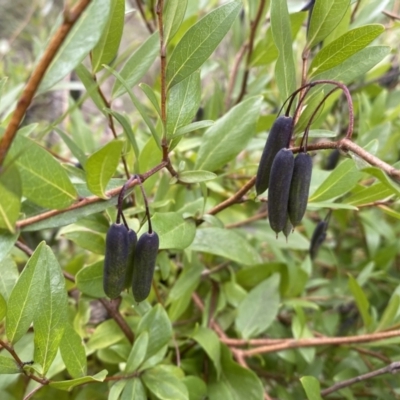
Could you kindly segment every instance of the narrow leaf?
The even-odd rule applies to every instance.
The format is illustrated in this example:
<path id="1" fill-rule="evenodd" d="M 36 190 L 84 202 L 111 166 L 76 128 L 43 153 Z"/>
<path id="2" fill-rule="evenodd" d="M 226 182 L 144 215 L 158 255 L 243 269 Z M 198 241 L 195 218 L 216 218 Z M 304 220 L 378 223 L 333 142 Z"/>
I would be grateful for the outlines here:
<path id="1" fill-rule="evenodd" d="M 157 31 L 145 41 L 138 48 L 131 56 L 122 68 L 120 72 L 121 78 L 127 83 L 127 87 L 133 88 L 145 74 L 153 63 L 159 53 L 159 35 Z M 112 91 L 112 97 L 117 98 L 126 92 L 126 88 L 118 79 L 114 84 Z"/>
<path id="2" fill-rule="evenodd" d="M 323 72 L 340 64 L 351 56 L 367 46 L 369 44 L 384 31 L 384 26 L 377 24 L 373 24 L 354 29 L 344 34 L 317 53 L 308 70 L 311 71 L 311 76 Z"/>
<path id="3" fill-rule="evenodd" d="M 15 231 L 15 224 L 18 218 L 20 210 L 22 190 L 20 175 L 18 170 L 15 164 L 8 163 L 4 168 L 0 174 L 0 229 L 7 229 L 12 235 Z M 1 259 L 1 252 L 0 257 Z"/>
<path id="4" fill-rule="evenodd" d="M 39 88 L 40 92 L 46 91 L 63 78 L 77 66 L 97 43 L 101 36 L 104 28 L 107 22 L 110 11 L 110 0 L 93 0 L 75 24 L 71 31 L 61 46 L 49 67 Z"/>
<path id="5" fill-rule="evenodd" d="M 101 70 L 103 64 L 109 64 L 116 57 L 120 43 L 124 26 L 125 8 L 125 0 L 111 0 L 111 8 L 109 17 L 105 28 L 99 41 L 92 51 L 92 58 L 91 60 L 93 68 L 93 72 L 96 73 Z"/>
<path id="6" fill-rule="evenodd" d="M 273 274 L 270 278 L 262 282 L 250 291 L 243 301 L 239 304 L 236 321 L 235 321 L 237 329 L 241 332 L 242 336 L 247 339 L 263 332 L 271 325 L 278 313 L 280 302 L 280 294 L 279 292 L 280 274 Z"/>
<path id="7" fill-rule="evenodd" d="M 215 121 L 209 120 L 205 120 L 201 121 L 197 121 L 189 124 L 190 125 L 183 126 L 177 130 L 174 136 L 175 137 L 179 136 L 184 135 L 191 132 L 202 129 L 207 128 L 213 125 Z"/>
<path id="8" fill-rule="evenodd" d="M 275 74 L 281 97 L 284 101 L 295 89 L 296 85 L 295 66 L 293 56 L 291 31 L 289 14 L 286 0 L 276 0 L 271 2 L 271 20 L 272 36 L 279 53 L 275 68 Z"/>
<path id="9" fill-rule="evenodd" d="M 160 118 L 161 118 L 161 110 L 159 105 L 159 101 L 153 89 L 148 85 L 144 83 L 140 83 L 139 86 L 146 95 L 147 97 L 150 101 L 157 113 Z"/>
<path id="10" fill-rule="evenodd" d="M 88 187 L 92 193 L 107 200 L 107 197 L 105 193 L 107 184 L 114 174 L 120 160 L 123 142 L 118 140 L 113 140 L 89 157 L 85 165 L 85 168 L 87 176 L 87 183 Z"/>
<path id="11" fill-rule="evenodd" d="M 165 6 L 164 13 L 164 40 L 167 44 L 171 38 L 172 39 L 176 33 L 179 29 L 184 18 L 187 7 L 188 0 L 168 0 Z"/>
<path id="12" fill-rule="evenodd" d="M 166 73 L 167 77 L 168 87 L 170 88 L 186 78 L 200 67 L 205 62 L 225 36 L 229 30 L 240 11 L 241 7 L 241 2 L 235 0 L 219 7 L 205 16 L 188 30 L 176 46 L 169 60 Z"/>
<path id="13" fill-rule="evenodd" d="M 34 360 L 42 366 L 44 375 L 46 374 L 57 353 L 61 339 L 62 339 L 67 321 L 67 294 L 65 286 L 65 281 L 59 264 L 52 251 L 49 246 L 45 246 L 42 260 L 46 273 L 42 278 L 42 290 L 39 302 L 34 317 L 34 329 L 35 333 L 34 338 L 35 349 L 34 354 Z"/>
<path id="14" fill-rule="evenodd" d="M 369 303 L 367 297 L 358 283 L 356 279 L 349 275 L 349 287 L 353 295 L 357 305 L 357 307 L 362 317 L 364 324 L 368 329 L 372 322 L 372 318 L 369 312 Z"/>
<path id="15" fill-rule="evenodd" d="M 259 114 L 262 102 L 262 98 L 258 96 L 249 98 L 234 107 L 220 119 L 215 122 L 213 126 L 204 133 L 195 166 L 195 170 L 203 170 L 214 171 L 221 168 L 228 162 L 234 159 L 250 140 L 256 131 L 256 124 Z"/>
<path id="16" fill-rule="evenodd" d="M 62 381 L 53 381 L 49 383 L 49 386 L 62 390 L 69 391 L 73 388 L 80 385 L 91 382 L 103 382 L 106 377 L 108 373 L 107 369 L 102 371 L 93 376 L 88 376 L 70 380 Z"/>
<path id="17" fill-rule="evenodd" d="M 82 166 L 83 167 L 85 166 L 87 158 L 86 157 L 84 153 L 72 138 L 60 129 L 59 128 L 55 128 L 55 132 L 56 131 L 67 146 L 71 152 L 77 159 Z"/>
<path id="18" fill-rule="evenodd" d="M 7 338 L 10 342 L 15 343 L 25 334 L 33 320 L 36 311 L 40 302 L 43 289 L 43 278 L 46 274 L 47 260 L 47 253 L 45 243 L 41 242 L 32 255 L 21 274 L 11 293 L 8 303 L 8 308 L 6 318 L 6 330 Z"/>
<path id="19" fill-rule="evenodd" d="M 350 4 L 350 0 L 333 0 L 329 1 L 321 0 L 316 0 L 312 13 L 308 34 L 307 42 L 310 49 L 327 37 L 339 23 L 345 14 Z"/>
<path id="20" fill-rule="evenodd" d="M 147 331 L 143 331 L 136 339 L 130 353 L 126 364 L 125 371 L 127 373 L 133 372 L 137 370 L 145 359 L 146 354 L 149 340 L 149 336 Z"/>

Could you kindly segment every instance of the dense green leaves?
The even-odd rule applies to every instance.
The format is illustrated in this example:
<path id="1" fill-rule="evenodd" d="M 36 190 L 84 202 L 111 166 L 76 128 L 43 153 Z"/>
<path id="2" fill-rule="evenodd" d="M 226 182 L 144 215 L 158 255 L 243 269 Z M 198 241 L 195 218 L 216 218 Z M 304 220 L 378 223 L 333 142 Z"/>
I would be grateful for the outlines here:
<path id="1" fill-rule="evenodd" d="M 213 171 L 219 169 L 234 158 L 249 141 L 255 132 L 255 128 L 262 102 L 260 97 L 251 97 L 234 107 L 205 132 L 202 143 L 199 150 L 195 166 L 195 169 Z"/>
<path id="2" fill-rule="evenodd" d="M 221 6 L 204 17 L 187 31 L 175 48 L 169 60 L 166 74 L 169 88 L 173 86 L 186 78 L 200 67 L 209 57 L 227 33 L 238 14 L 241 7 L 241 3 L 235 0 Z"/>

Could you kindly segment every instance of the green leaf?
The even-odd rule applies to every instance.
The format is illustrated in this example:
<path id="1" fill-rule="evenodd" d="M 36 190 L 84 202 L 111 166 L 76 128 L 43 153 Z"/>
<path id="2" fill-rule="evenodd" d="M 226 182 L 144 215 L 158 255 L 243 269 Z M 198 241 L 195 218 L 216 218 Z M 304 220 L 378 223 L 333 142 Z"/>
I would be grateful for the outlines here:
<path id="1" fill-rule="evenodd" d="M 68 372 L 73 378 L 77 378 L 85 376 L 87 372 L 87 363 L 85 349 L 83 345 L 81 337 L 79 335 L 71 325 L 72 324 L 67 323 L 65 327 L 64 334 L 62 339 L 60 343 L 60 349 L 61 355 Z"/>
<path id="2" fill-rule="evenodd" d="M 345 60 L 365 47 L 369 44 L 384 31 L 384 26 L 377 24 L 372 24 L 351 30 L 334 41 L 317 53 L 308 70 L 311 71 L 311 76 L 323 72 L 340 64 Z"/>
<path id="3" fill-rule="evenodd" d="M 377 327 L 375 330 L 377 332 L 390 328 L 394 323 L 400 306 L 400 298 L 399 294 L 395 293 L 394 293 L 388 304 L 385 309 Z"/>
<path id="4" fill-rule="evenodd" d="M 375 201 L 384 199 L 393 195 L 393 188 L 388 189 L 387 185 L 381 182 L 372 185 L 364 188 L 358 191 L 346 198 L 346 203 L 351 204 L 356 206 L 370 203 Z"/>
<path id="5" fill-rule="evenodd" d="M 202 170 L 198 170 L 194 171 L 184 171 L 179 173 L 178 177 L 179 181 L 186 183 L 196 183 L 208 181 L 217 178 L 217 175 L 211 172 Z"/>
<path id="6" fill-rule="evenodd" d="M 250 291 L 238 307 L 238 311 L 235 323 L 237 328 L 245 339 L 256 336 L 266 330 L 271 325 L 278 313 L 280 304 L 280 295 L 279 291 L 280 275 L 275 273 L 268 279 L 262 282 Z"/>
<path id="7" fill-rule="evenodd" d="M 148 85 L 144 83 L 140 83 L 139 86 L 144 93 L 145 93 L 147 97 L 150 101 L 157 113 L 160 118 L 161 118 L 161 111 L 158 98 L 157 97 L 153 89 Z"/>
<path id="8" fill-rule="evenodd" d="M 347 160 L 337 166 L 328 177 L 316 190 L 310 197 L 309 202 L 320 202 L 336 198 L 343 195 L 352 189 L 363 175 L 362 172 L 358 171 L 353 160 Z"/>
<path id="9" fill-rule="evenodd" d="M 116 57 L 122 36 L 124 24 L 125 10 L 125 0 L 112 0 L 110 14 L 105 28 L 99 41 L 92 51 L 91 58 L 93 73 L 96 73 L 102 69 L 102 64 L 109 64 Z"/>
<path id="10" fill-rule="evenodd" d="M 321 0 L 316 0 L 311 17 L 307 40 L 308 48 L 312 48 L 313 47 L 327 37 L 339 23 L 345 14 L 350 4 L 350 0 L 333 0 L 329 1 Z"/>
<path id="11" fill-rule="evenodd" d="M 136 339 L 133 346 L 126 363 L 125 372 L 128 373 L 136 371 L 140 366 L 145 359 L 146 354 L 149 340 L 149 336 L 147 331 L 143 331 Z"/>
<path id="12" fill-rule="evenodd" d="M 0 200 L 0 229 L 4 228 L 13 234 L 15 231 L 15 224 L 18 218 L 20 210 L 22 192 L 20 175 L 18 170 L 15 165 L 10 163 L 11 164 L 6 165 L 0 174 L 0 191 L 1 195 Z"/>
<path id="13" fill-rule="evenodd" d="M 249 243 L 244 236 L 242 236 L 234 231 L 213 227 L 207 228 L 199 228 L 197 229 L 195 238 L 189 249 L 195 251 L 208 253 L 227 258 L 241 264 L 249 266 L 260 263 L 261 261 L 259 254 Z"/>
<path id="14" fill-rule="evenodd" d="M 182 382 L 182 381 L 172 374 L 167 372 L 165 368 L 162 368 L 162 366 L 158 366 L 145 371 L 142 377 L 144 383 L 150 392 L 152 392 L 158 399 L 163 400 L 189 400 L 188 392 L 186 386 Z"/>
<path id="15" fill-rule="evenodd" d="M 232 108 L 210 128 L 204 133 L 201 145 L 199 149 L 195 167 L 196 170 L 203 170 L 214 171 L 221 168 L 228 162 L 234 159 L 250 140 L 255 133 L 256 125 L 262 102 L 262 98 L 258 96 L 249 98 Z"/>
<path id="16" fill-rule="evenodd" d="M 118 380 L 120 381 L 116 381 L 116 382 L 111 388 L 108 395 L 108 400 L 119 400 L 120 398 L 121 393 L 124 389 L 126 385 L 131 381 L 129 380 Z M 136 380 L 139 378 L 134 378 L 131 380 Z"/>
<path id="17" fill-rule="evenodd" d="M 226 35 L 240 11 L 241 7 L 241 2 L 237 1 L 233 1 L 219 7 L 205 16 L 190 28 L 188 30 L 176 46 L 169 60 L 167 67 L 166 75 L 169 88 L 183 80 L 198 69 L 206 61 Z"/>
<path id="18" fill-rule="evenodd" d="M 120 398 L 120 400 L 147 400 L 147 395 L 144 387 L 142 382 L 140 378 L 134 377 L 135 378 L 129 380 L 126 385 Z"/>
<path id="19" fill-rule="evenodd" d="M 1 270 L 0 279 L 0 293 L 5 300 L 8 301 L 13 288 L 18 279 L 19 275 L 16 263 L 12 259 L 8 257 L 0 261 L 0 272 Z"/>
<path id="20" fill-rule="evenodd" d="M 93 48 L 99 40 L 106 25 L 110 11 L 110 0 L 93 0 L 77 21 L 56 54 L 47 70 L 39 89 L 40 92 L 44 92 L 53 86 L 75 68 Z"/>
<path id="21" fill-rule="evenodd" d="M 161 304 L 158 304 L 143 316 L 139 324 L 136 334 L 138 337 L 142 332 L 147 331 L 149 339 L 145 359 L 145 361 L 155 355 L 167 345 L 172 337 L 172 326 L 167 314 Z"/>
<path id="22" fill-rule="evenodd" d="M 384 172 L 380 169 L 376 167 L 366 167 L 368 168 L 363 168 L 362 171 L 367 173 L 375 177 L 388 189 L 394 194 L 395 194 L 400 197 L 400 186 L 399 184 L 388 177 L 385 172 Z"/>
<path id="23" fill-rule="evenodd" d="M 107 369 L 102 371 L 93 376 L 87 376 L 75 379 L 63 381 L 51 381 L 48 385 L 57 389 L 69 391 L 73 388 L 80 385 L 91 382 L 103 382 L 106 377 L 108 373 Z"/>
<path id="24" fill-rule="evenodd" d="M 328 79 L 340 81 L 346 84 L 351 82 L 356 78 L 363 75 L 386 57 L 390 52 L 390 47 L 386 46 L 371 46 L 363 49 L 347 59 L 339 65 L 326 71 L 314 76 L 312 80 Z M 320 88 L 325 87 L 323 84 Z"/>
<path id="25" fill-rule="evenodd" d="M 159 249 L 185 249 L 193 242 L 196 230 L 195 222 L 190 219 L 185 220 L 179 213 L 172 212 L 164 213 L 157 213 L 157 211 L 151 219 L 153 229 L 157 232 L 160 242 Z M 146 223 L 138 233 L 138 237 L 148 230 Z"/>
<path id="26" fill-rule="evenodd" d="M 60 129 L 59 128 L 55 128 L 55 130 L 67 146 L 71 152 L 76 158 L 82 166 L 83 167 L 85 166 L 86 162 L 87 159 L 85 154 L 75 142 L 72 138 Z"/>
<path id="27" fill-rule="evenodd" d="M 201 121 L 197 121 L 189 124 L 178 129 L 175 134 L 174 137 L 176 137 L 198 130 L 210 127 L 214 124 L 214 121 L 210 120 L 205 120 Z"/>
<path id="28" fill-rule="evenodd" d="M 168 0 L 165 6 L 164 11 L 164 42 L 168 43 L 170 39 L 172 39 L 179 29 L 181 25 L 184 18 L 187 7 L 188 0 Z"/>
<path id="29" fill-rule="evenodd" d="M 207 387 L 204 381 L 200 378 L 196 376 L 185 376 L 182 380 L 182 381 L 186 386 L 188 390 L 189 396 L 189 400 L 202 400 L 207 398 Z"/>
<path id="30" fill-rule="evenodd" d="M 322 398 L 320 394 L 320 384 L 318 380 L 315 377 L 311 376 L 305 376 L 301 378 L 300 379 L 301 383 L 306 394 L 308 400 L 322 400 Z"/>
<path id="31" fill-rule="evenodd" d="M 147 72 L 159 53 L 159 36 L 158 32 L 155 32 L 137 48 L 135 52 L 130 57 L 120 71 L 120 75 L 130 88 L 134 87 Z M 123 95 L 126 91 L 126 87 L 123 86 L 119 80 L 116 80 L 112 90 L 112 96 L 114 99 Z"/>
<path id="32" fill-rule="evenodd" d="M 19 235 L 18 233 L 12 233 L 6 230 L 0 229 L 0 261 L 4 259 L 12 249 Z"/>
<path id="33" fill-rule="evenodd" d="M 7 309 L 7 305 L 6 301 L 2 295 L 0 293 L 0 321 L 2 321 L 6 314 Z"/>
<path id="34" fill-rule="evenodd" d="M 173 87 L 169 92 L 168 103 L 167 122 L 166 127 L 168 140 L 175 136 L 179 128 L 185 126 L 191 122 L 196 114 L 201 100 L 200 79 L 200 72 L 196 71 L 188 77 Z"/>
<path id="35" fill-rule="evenodd" d="M 46 374 L 57 353 L 60 342 L 64 334 L 65 327 L 67 323 L 67 294 L 65 286 L 65 280 L 58 262 L 49 246 L 45 246 L 41 262 L 44 266 L 46 272 L 42 277 L 42 288 L 40 300 L 35 311 L 33 320 L 34 324 L 34 342 L 35 346 L 34 353 L 34 360 L 42 366 L 44 375 Z"/>
<path id="36" fill-rule="evenodd" d="M 271 26 L 273 39 L 279 53 L 275 68 L 275 75 L 280 94 L 281 99 L 285 100 L 296 88 L 296 73 L 293 55 L 291 30 L 287 2 L 286 0 L 275 0 L 271 2 Z"/>
<path id="37" fill-rule="evenodd" d="M 47 252 L 45 243 L 41 242 L 32 255 L 22 272 L 10 295 L 7 312 L 6 321 L 6 330 L 7 338 L 10 342 L 15 343 L 26 333 L 30 326 L 40 302 L 43 290 L 43 279 L 46 275 L 46 271 L 49 266 L 47 264 Z"/>
<path id="38" fill-rule="evenodd" d="M 118 342 L 126 336 L 124 334 L 118 325 L 114 320 L 106 320 L 96 327 L 94 332 L 88 341 L 86 345 L 87 351 L 87 355 L 94 351 L 100 349 L 106 348 Z"/>
<path id="39" fill-rule="evenodd" d="M 123 142 L 118 140 L 113 140 L 92 155 L 88 158 L 85 167 L 87 178 L 87 184 L 90 191 L 94 194 L 102 198 L 107 199 L 105 192 L 108 183 L 114 174 L 120 160 Z"/>
<path id="40" fill-rule="evenodd" d="M 192 337 L 204 350 L 213 363 L 217 374 L 217 378 L 219 378 L 221 373 L 221 353 L 220 342 L 218 337 L 216 333 L 211 329 L 199 326 L 195 331 Z"/>
<path id="41" fill-rule="evenodd" d="M 33 202 L 43 207 L 53 209 L 62 209 L 67 207 L 75 201 L 77 197 L 77 193 L 66 172 L 59 163 L 48 152 L 33 141 L 18 134 L 12 145 L 7 158 L 13 159 L 16 158 L 15 162 L 18 168 L 22 183 L 23 195 Z"/>
<path id="42" fill-rule="evenodd" d="M 74 225 L 70 225 L 60 230 L 59 235 L 64 237 L 74 242 L 79 246 L 92 252 L 98 254 L 105 254 L 105 234 L 97 231 Z"/>
<path id="43" fill-rule="evenodd" d="M 78 289 L 83 293 L 92 297 L 97 298 L 102 298 L 106 296 L 103 289 L 103 259 L 93 264 L 81 269 L 76 276 L 76 284 Z"/>
<path id="44" fill-rule="evenodd" d="M 21 373 L 21 371 L 14 359 L 4 356 L 0 355 L 0 374 L 12 374 Z"/>
<path id="45" fill-rule="evenodd" d="M 209 400 L 219 400 L 223 399 L 236 400 L 260 400 L 264 398 L 264 390 L 261 382 L 254 372 L 249 369 L 243 368 L 233 361 L 231 353 L 227 346 L 221 344 L 221 353 L 222 371 L 220 379 L 218 381 L 216 374 L 212 377 L 208 386 L 208 392 Z"/>
<path id="46" fill-rule="evenodd" d="M 353 295 L 357 305 L 357 307 L 362 317 L 364 324 L 368 329 L 372 322 L 372 318 L 369 312 L 369 303 L 367 297 L 358 283 L 356 279 L 349 275 L 349 287 Z"/>

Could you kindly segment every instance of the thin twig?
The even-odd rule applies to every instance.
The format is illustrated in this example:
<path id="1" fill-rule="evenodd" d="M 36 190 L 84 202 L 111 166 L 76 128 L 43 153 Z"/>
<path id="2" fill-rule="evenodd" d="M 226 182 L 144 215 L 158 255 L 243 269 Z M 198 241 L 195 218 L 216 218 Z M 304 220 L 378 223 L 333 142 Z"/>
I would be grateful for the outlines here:
<path id="1" fill-rule="evenodd" d="M 400 362 L 393 362 L 387 366 L 371 372 L 361 375 L 355 377 L 335 384 L 328 388 L 321 391 L 321 396 L 326 396 L 336 391 L 362 381 L 370 379 L 385 374 L 395 374 L 400 372 Z"/>
<path id="2" fill-rule="evenodd" d="M 15 247 L 19 248 L 21 250 L 29 257 L 31 257 L 34 251 L 25 244 L 18 240 L 15 243 Z"/>
<path id="3" fill-rule="evenodd" d="M 265 0 L 260 0 L 259 6 L 256 15 L 254 19 L 251 23 L 251 27 L 249 39 L 248 44 L 248 50 L 247 54 L 245 70 L 242 82 L 241 90 L 239 95 L 236 101 L 236 104 L 240 103 L 244 96 L 246 92 L 247 83 L 250 69 L 251 58 L 252 56 L 254 45 L 255 36 L 259 22 L 260 22 L 263 10 L 265 6 Z"/>
<path id="4" fill-rule="evenodd" d="M 64 20 L 62 24 L 57 30 L 52 38 L 41 59 L 32 73 L 19 99 L 15 110 L 0 142 L 0 167 L 3 165 L 5 158 L 27 109 L 29 106 L 51 62 L 70 31 L 85 9 L 90 4 L 91 0 L 80 0 L 71 10 L 67 10 L 64 14 Z"/>
<path id="5" fill-rule="evenodd" d="M 23 400 L 28 400 L 37 392 L 44 386 L 42 385 L 40 386 L 38 386 L 35 388 L 24 397 Z"/>
<path id="6" fill-rule="evenodd" d="M 136 0 L 137 8 L 138 8 L 144 22 L 150 34 L 151 34 L 154 32 L 154 28 L 152 27 L 150 23 L 147 19 L 145 15 L 145 13 L 142 5 L 141 0 Z"/>
<path id="7" fill-rule="evenodd" d="M 387 10 L 383 10 L 382 13 L 387 16 L 391 18 L 391 19 L 400 20 L 400 16 L 391 12 Z"/>

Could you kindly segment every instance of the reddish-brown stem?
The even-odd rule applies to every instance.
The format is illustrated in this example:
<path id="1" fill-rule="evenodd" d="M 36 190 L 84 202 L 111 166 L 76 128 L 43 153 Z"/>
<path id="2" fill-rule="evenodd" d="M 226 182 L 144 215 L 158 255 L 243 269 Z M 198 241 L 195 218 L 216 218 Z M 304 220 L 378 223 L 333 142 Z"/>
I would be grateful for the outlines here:
<path id="1" fill-rule="evenodd" d="M 7 153 L 13 141 L 23 117 L 33 98 L 51 62 L 70 31 L 78 19 L 86 8 L 90 4 L 91 0 L 80 0 L 72 9 L 64 13 L 64 20 L 62 24 L 57 30 L 46 49 L 41 59 L 32 73 L 19 99 L 15 110 L 0 142 L 0 168 L 3 164 Z"/>
<path id="2" fill-rule="evenodd" d="M 259 6 L 255 17 L 251 24 L 250 34 L 247 49 L 248 47 L 245 70 L 242 82 L 241 89 L 240 93 L 236 101 L 236 105 L 242 100 L 246 92 L 247 83 L 250 69 L 250 64 L 254 46 L 255 37 L 258 25 L 261 19 L 262 14 L 265 6 L 265 0 L 260 0 Z"/>
<path id="3" fill-rule="evenodd" d="M 145 15 L 145 14 L 141 0 L 136 0 L 137 7 L 146 26 L 150 34 L 151 32 L 151 35 L 154 31 L 154 28 L 152 27 L 150 23 L 147 19 Z"/>

